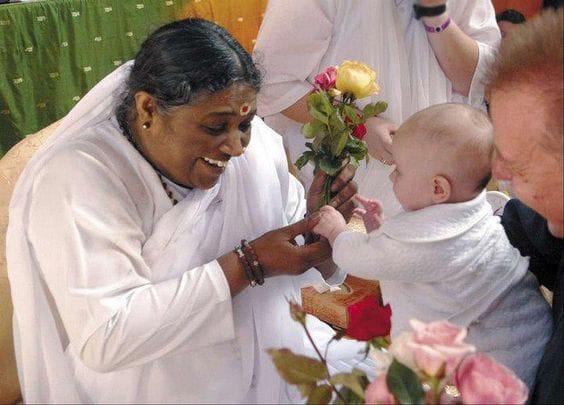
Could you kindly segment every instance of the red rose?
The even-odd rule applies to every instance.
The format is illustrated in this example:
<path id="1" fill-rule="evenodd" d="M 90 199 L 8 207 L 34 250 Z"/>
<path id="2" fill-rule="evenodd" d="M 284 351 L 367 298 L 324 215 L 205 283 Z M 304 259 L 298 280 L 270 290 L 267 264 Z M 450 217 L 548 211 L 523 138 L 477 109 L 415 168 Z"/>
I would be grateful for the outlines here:
<path id="1" fill-rule="evenodd" d="M 354 126 L 353 130 L 351 135 L 356 138 L 362 141 L 364 138 L 366 134 L 367 130 L 365 124 L 361 123 L 359 124 Z M 349 124 L 353 121 L 347 116 L 345 116 L 344 121 L 347 124 Z M 358 112 L 357 115 L 360 119 L 361 116 Z"/>
<path id="2" fill-rule="evenodd" d="M 334 88 L 335 86 L 337 74 L 335 67 L 329 67 L 324 71 L 315 76 L 314 80 L 315 86 L 322 90 L 328 90 Z"/>
<path id="3" fill-rule="evenodd" d="M 348 327 L 346 332 L 347 336 L 360 341 L 368 341 L 378 337 L 388 336 L 391 328 L 391 309 L 389 304 L 382 306 L 378 303 L 376 297 L 371 296 L 359 302 L 351 305 L 347 308 L 348 314 Z"/>
<path id="4" fill-rule="evenodd" d="M 365 125 L 363 124 L 359 124 L 354 127 L 352 134 L 353 137 L 357 138 L 362 141 L 364 138 L 366 134 L 367 130 Z"/>

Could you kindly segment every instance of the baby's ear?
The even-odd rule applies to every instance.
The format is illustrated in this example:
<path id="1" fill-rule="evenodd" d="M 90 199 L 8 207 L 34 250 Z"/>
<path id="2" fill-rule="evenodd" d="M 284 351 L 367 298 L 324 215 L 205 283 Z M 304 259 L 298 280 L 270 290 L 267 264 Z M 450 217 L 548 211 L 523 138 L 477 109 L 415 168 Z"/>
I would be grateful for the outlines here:
<path id="1" fill-rule="evenodd" d="M 448 201 L 451 195 L 452 190 L 451 189 L 451 185 L 448 179 L 442 175 L 438 175 L 433 178 L 433 190 L 432 199 L 434 204 L 439 204 L 444 203 Z"/>

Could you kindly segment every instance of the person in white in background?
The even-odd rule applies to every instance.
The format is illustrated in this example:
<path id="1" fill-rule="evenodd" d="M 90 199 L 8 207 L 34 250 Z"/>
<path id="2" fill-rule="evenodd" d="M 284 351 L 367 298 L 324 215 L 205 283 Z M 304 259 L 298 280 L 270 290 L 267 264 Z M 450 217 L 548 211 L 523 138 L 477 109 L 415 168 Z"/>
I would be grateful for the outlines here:
<path id="1" fill-rule="evenodd" d="M 265 83 L 258 96 L 258 115 L 265 118 L 265 122 L 283 136 L 290 158 L 294 162 L 305 149 L 301 126 L 310 119 L 307 109 L 306 98 L 313 88 L 313 77 L 327 67 L 340 64 L 345 59 L 364 62 L 377 71 L 381 92 L 372 99 L 359 100 L 359 107 L 371 101 L 384 100 L 390 105 L 382 116 L 368 120 L 366 138 L 370 154 L 373 158 L 366 168 L 363 163 L 358 169 L 355 178 L 362 194 L 381 199 L 388 214 L 399 211 L 399 205 L 394 197 L 388 177 L 393 159 L 391 152 L 392 135 L 400 123 L 414 113 L 430 105 L 451 101 L 469 103 L 475 106 L 483 106 L 483 73 L 501 39 L 490 0 L 420 0 L 416 2 L 417 14 L 412 0 L 269 0 L 253 53 L 254 60 L 265 70 Z M 307 189 L 312 179 L 312 168 L 309 164 L 300 171 L 300 176 Z"/>
<path id="2" fill-rule="evenodd" d="M 491 176 L 491 158 L 493 151 L 493 129 L 486 115 L 470 106 L 450 103 L 430 107 L 414 115 L 401 125 L 393 139 L 393 152 L 397 167 L 391 175 L 394 192 L 405 211 L 382 222 L 382 208 L 378 201 L 357 197 L 362 206 L 358 211 L 363 217 L 368 234 L 349 231 L 341 214 L 328 205 L 321 208 L 322 219 L 313 230 L 328 239 L 333 247 L 333 259 L 342 269 L 355 276 L 379 280 L 383 301 L 392 307 L 392 339 L 410 328 L 408 319 L 415 318 L 426 322 L 444 319 L 469 329 L 467 341 L 512 369 L 531 388 L 551 330 L 550 308 L 539 292 L 538 282 L 528 270 L 529 260 L 510 244 L 498 217 L 494 215 L 486 199 L 485 187 Z"/>

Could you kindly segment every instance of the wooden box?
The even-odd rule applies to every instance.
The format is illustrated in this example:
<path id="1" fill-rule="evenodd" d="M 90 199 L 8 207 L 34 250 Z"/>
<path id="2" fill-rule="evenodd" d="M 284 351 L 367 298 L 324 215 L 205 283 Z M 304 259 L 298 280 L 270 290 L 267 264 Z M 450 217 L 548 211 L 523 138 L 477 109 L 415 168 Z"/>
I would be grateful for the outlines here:
<path id="1" fill-rule="evenodd" d="M 339 291 L 319 293 L 312 287 L 301 288 L 302 305 L 306 313 L 316 316 L 319 319 L 337 328 L 346 329 L 348 325 L 348 318 L 347 307 L 364 299 L 369 296 L 376 296 L 381 304 L 381 295 L 378 281 L 362 279 L 348 274 Z"/>

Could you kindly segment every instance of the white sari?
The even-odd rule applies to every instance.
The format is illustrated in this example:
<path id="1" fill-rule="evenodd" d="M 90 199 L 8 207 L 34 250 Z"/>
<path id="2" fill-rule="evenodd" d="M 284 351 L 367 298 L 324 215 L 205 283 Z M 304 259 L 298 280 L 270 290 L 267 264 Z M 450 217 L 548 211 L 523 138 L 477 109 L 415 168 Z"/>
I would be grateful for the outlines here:
<path id="1" fill-rule="evenodd" d="M 251 240 L 269 230 L 300 220 L 306 210 L 302 186 L 288 173 L 281 138 L 256 117 L 252 123 L 252 141 L 243 156 L 232 159 L 217 185 L 210 190 L 193 190 L 173 208 L 154 169 L 145 161 L 120 132 L 113 115 L 115 104 L 129 70 L 129 62 L 105 78 L 69 113 L 46 145 L 34 156 L 19 179 L 11 202 L 7 246 L 8 267 L 14 308 L 14 329 L 19 376 L 25 401 L 58 403 L 99 402 L 283 402 L 285 389 L 264 349 L 271 347 L 286 347 L 302 352 L 302 334 L 297 323 L 290 320 L 286 298 L 297 293 L 301 284 L 320 277 L 311 271 L 302 277 L 279 277 L 267 280 L 264 286 L 246 290 L 231 300 L 229 287 L 216 258 L 232 249 L 243 238 Z"/>

